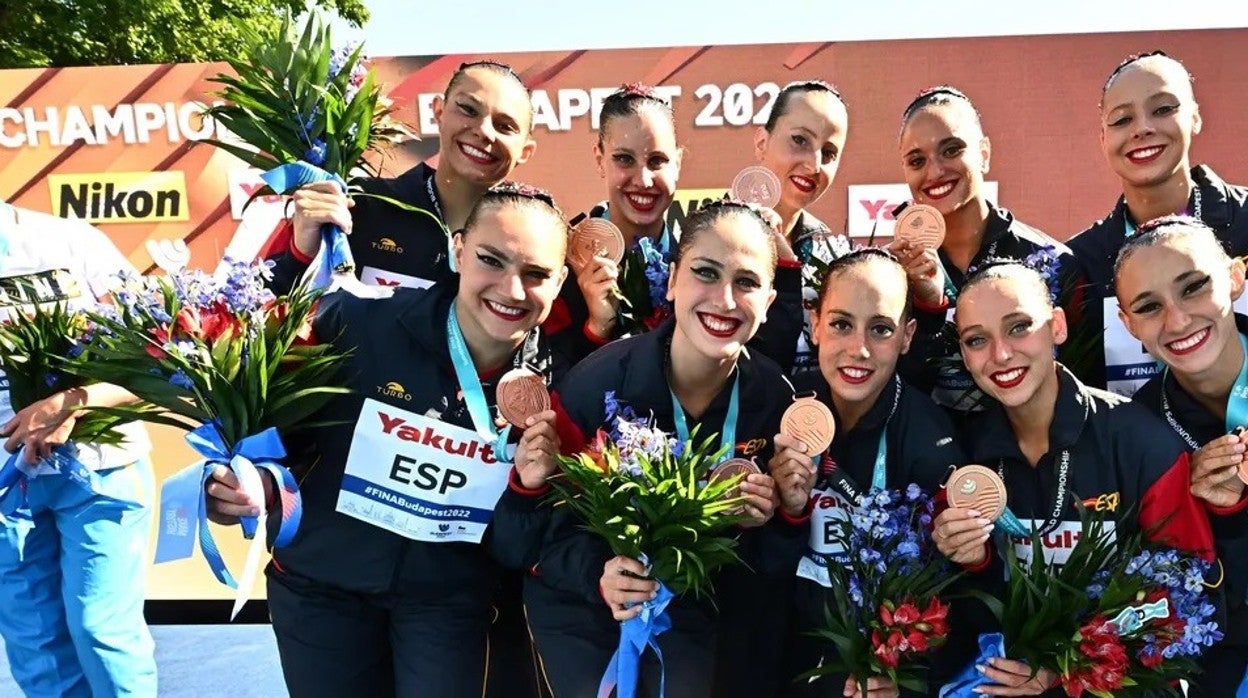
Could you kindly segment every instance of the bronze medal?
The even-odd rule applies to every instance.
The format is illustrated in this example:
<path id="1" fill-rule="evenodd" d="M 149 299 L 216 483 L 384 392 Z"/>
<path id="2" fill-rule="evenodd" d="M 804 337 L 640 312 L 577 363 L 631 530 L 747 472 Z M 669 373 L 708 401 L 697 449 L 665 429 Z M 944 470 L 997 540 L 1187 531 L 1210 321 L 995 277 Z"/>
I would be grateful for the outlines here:
<path id="1" fill-rule="evenodd" d="M 809 455 L 815 455 L 823 452 L 831 445 L 835 432 L 835 423 L 830 409 L 816 398 L 804 397 L 795 400 L 785 412 L 782 418 L 780 432 L 790 437 L 798 439 L 807 446 Z"/>
<path id="2" fill-rule="evenodd" d="M 720 463 L 710 474 L 710 481 L 715 482 L 728 479 L 739 475 L 741 476 L 736 485 L 725 494 L 725 498 L 730 499 L 740 496 L 739 484 L 750 474 L 761 474 L 761 470 L 753 461 L 743 458 L 731 458 Z"/>
<path id="3" fill-rule="evenodd" d="M 588 217 L 580 222 L 574 229 L 568 244 L 566 255 L 567 263 L 578 273 L 589 265 L 596 256 L 603 256 L 617 263 L 621 261 L 625 248 L 625 242 L 622 234 L 618 228 L 607 219 Z"/>
<path id="4" fill-rule="evenodd" d="M 938 249 L 943 242 L 946 228 L 944 219 L 940 212 L 932 206 L 921 204 L 909 204 L 895 220 L 894 235 L 895 239 L 908 240 L 926 249 Z"/>
<path id="5" fill-rule="evenodd" d="M 774 208 L 779 202 L 781 195 L 781 180 L 768 168 L 761 166 L 749 166 L 740 171 L 734 178 L 730 191 L 730 196 L 734 199 L 768 208 Z"/>
<path id="6" fill-rule="evenodd" d="M 529 417 L 550 409 L 550 398 L 544 381 L 540 376 L 525 368 L 517 368 L 506 373 L 500 380 L 496 389 L 496 402 L 501 416 L 514 426 L 522 429 L 526 428 L 526 422 Z"/>
<path id="7" fill-rule="evenodd" d="M 951 474 L 946 490 L 947 499 L 950 507 L 957 508 L 973 509 L 980 512 L 987 520 L 996 521 L 1006 509 L 1007 499 L 1005 485 L 999 475 L 989 468 L 979 465 L 968 465 L 957 469 Z"/>

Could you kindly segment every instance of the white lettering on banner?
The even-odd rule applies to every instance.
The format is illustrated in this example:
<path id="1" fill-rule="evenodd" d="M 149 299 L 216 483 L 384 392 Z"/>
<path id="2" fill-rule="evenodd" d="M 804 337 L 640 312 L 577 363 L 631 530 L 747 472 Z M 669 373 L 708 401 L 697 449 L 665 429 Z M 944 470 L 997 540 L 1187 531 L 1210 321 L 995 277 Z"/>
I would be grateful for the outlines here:
<path id="1" fill-rule="evenodd" d="M 492 446 L 474 432 L 367 398 L 355 426 L 336 508 L 338 512 L 411 539 L 429 542 L 479 542 L 492 519 L 493 511 L 507 484 L 511 466 L 496 461 Z"/>
<path id="2" fill-rule="evenodd" d="M 808 550 L 799 563 L 797 576 L 830 588 L 831 584 L 827 566 L 829 560 L 845 562 L 845 550 L 839 535 L 841 522 L 848 519 L 851 506 L 838 492 L 830 489 L 813 491 L 811 497 L 811 511 Z"/>
<path id="3" fill-rule="evenodd" d="M 1066 564 L 1075 546 L 1081 536 L 1081 522 L 1067 522 L 1060 523 L 1053 531 L 1041 536 L 1041 548 L 1045 561 L 1050 564 Z M 1013 545 L 1019 561 L 1028 565 L 1032 559 L 1032 547 L 1031 538 L 1010 536 L 1009 543 Z M 1021 519 L 1024 529 L 1036 530 L 1045 525 L 1046 521 Z M 1103 524 L 1111 542 L 1115 538 L 1115 524 L 1111 521 L 1107 521 Z"/>
<path id="4" fill-rule="evenodd" d="M 227 131 L 213 120 L 200 117 L 205 105 L 196 102 L 176 103 L 172 102 L 150 103 L 145 102 L 112 106 L 98 105 L 87 106 L 0 108 L 0 148 L 64 147 L 77 143 L 88 145 L 106 145 L 119 136 L 125 144 L 150 143 L 157 134 L 168 143 L 226 137 Z"/>
<path id="5" fill-rule="evenodd" d="M 365 284 L 377 286 L 401 287 L 418 289 L 432 286 L 434 282 L 421 278 L 366 266 L 361 268 L 361 279 Z"/>
<path id="6" fill-rule="evenodd" d="M 1141 342 L 1133 337 L 1119 316 L 1119 306 L 1116 297 L 1108 297 L 1103 300 L 1103 338 L 1105 351 L 1107 388 L 1113 392 L 1130 397 L 1153 376 L 1161 373 L 1163 367 L 1146 350 Z M 1248 294 L 1244 294 L 1232 304 L 1235 312 L 1248 314 Z"/>

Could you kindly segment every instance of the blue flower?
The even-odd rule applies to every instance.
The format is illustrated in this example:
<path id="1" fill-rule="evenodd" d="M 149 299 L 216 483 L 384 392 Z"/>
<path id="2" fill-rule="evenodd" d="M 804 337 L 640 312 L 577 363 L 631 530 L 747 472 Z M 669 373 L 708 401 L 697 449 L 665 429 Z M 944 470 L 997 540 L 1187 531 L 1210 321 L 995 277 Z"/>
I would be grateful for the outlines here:
<path id="1" fill-rule="evenodd" d="M 172 374 L 169 378 L 169 382 L 173 385 L 187 390 L 191 390 L 194 388 L 194 384 L 190 378 L 183 371 L 179 369 Z"/>
<path id="2" fill-rule="evenodd" d="M 319 167 L 325 164 L 327 153 L 327 149 L 326 142 L 322 139 L 317 138 L 311 145 L 304 155 L 304 160 L 310 164 Z"/>

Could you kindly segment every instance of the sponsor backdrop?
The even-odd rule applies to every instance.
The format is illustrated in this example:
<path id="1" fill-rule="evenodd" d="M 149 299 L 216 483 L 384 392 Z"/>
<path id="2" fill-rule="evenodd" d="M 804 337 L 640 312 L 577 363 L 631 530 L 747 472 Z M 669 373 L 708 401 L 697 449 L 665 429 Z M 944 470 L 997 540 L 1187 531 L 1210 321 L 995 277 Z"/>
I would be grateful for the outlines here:
<path id="1" fill-rule="evenodd" d="M 621 83 L 639 81 L 658 86 L 674 101 L 680 139 L 687 150 L 680 193 L 669 214 L 676 220 L 706 199 L 722 194 L 736 172 L 754 161 L 752 141 L 780 87 L 789 81 L 816 78 L 836 83 L 850 108 L 849 139 L 835 183 L 812 210 L 834 229 L 865 237 L 878 223 L 877 236 L 891 231 L 890 208 L 907 198 L 896 141 L 901 110 L 920 89 L 945 82 L 961 88 L 976 102 L 992 144 L 991 174 L 1001 202 L 1023 219 L 1063 240 L 1108 212 L 1119 190 L 1098 149 L 1098 99 L 1104 78 L 1126 54 L 1160 48 L 1184 61 L 1194 76 L 1205 127 L 1194 143 L 1195 160 L 1209 163 L 1230 182 L 1248 182 L 1248 151 L 1238 146 L 1248 128 L 1248 112 L 1240 108 L 1248 78 L 1242 57 L 1248 29 L 1169 32 L 542 52 L 492 55 L 513 65 L 532 89 L 538 152 L 514 177 L 551 189 L 570 216 L 602 198 L 602 186 L 590 159 L 601 100 Z M 248 258 L 263 250 L 283 212 L 279 197 L 260 198 L 243 213 L 243 205 L 260 185 L 256 174 L 228 155 L 196 141 L 221 134 L 197 114 L 212 99 L 210 77 L 224 68 L 221 64 L 165 65 L 0 71 L 0 196 L 16 205 L 91 220 L 107 233 L 140 270 L 153 271 L 162 255 L 178 256 L 174 241 L 185 241 L 194 267 L 213 268 L 225 253 Z M 432 104 L 460 62 L 486 56 L 464 55 L 379 58 L 374 63 L 401 116 L 422 138 L 391 150 L 383 164 L 391 174 L 436 156 L 438 144 Z M 151 599 L 227 599 L 198 558 L 153 568 L 148 584 Z M 166 475 L 192 461 L 192 453 L 173 432 L 154 430 L 158 475 Z M 220 533 L 228 556 L 240 566 L 242 548 L 234 531 Z"/>

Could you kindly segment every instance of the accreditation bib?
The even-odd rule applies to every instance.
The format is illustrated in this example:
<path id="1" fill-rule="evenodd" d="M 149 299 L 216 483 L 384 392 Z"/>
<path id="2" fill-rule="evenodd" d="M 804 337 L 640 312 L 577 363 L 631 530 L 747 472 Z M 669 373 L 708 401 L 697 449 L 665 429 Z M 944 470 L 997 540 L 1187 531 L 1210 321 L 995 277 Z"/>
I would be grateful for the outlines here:
<path id="1" fill-rule="evenodd" d="M 811 518 L 807 551 L 800 560 L 797 571 L 797 576 L 814 582 L 824 587 L 831 588 L 827 564 L 831 563 L 845 565 L 848 560 L 840 535 L 842 528 L 840 523 L 848 519 L 851 506 L 843 496 L 831 488 L 812 492 Z"/>
<path id="2" fill-rule="evenodd" d="M 1041 535 L 1040 541 L 1042 554 L 1046 563 L 1050 564 L 1063 565 L 1068 561 L 1081 536 L 1081 523 L 1077 521 L 1066 521 L 1058 525 L 1050 532 Z M 1031 536 L 1012 536 L 1006 535 L 1007 543 L 1014 546 L 1015 553 L 1020 563 L 1030 565 L 1033 555 Z M 1021 519 L 1022 526 L 1029 530 L 1036 530 L 1044 525 L 1046 521 Z M 1114 521 L 1103 522 L 1104 531 L 1112 542 L 1116 538 Z"/>
<path id="3" fill-rule="evenodd" d="M 427 542 L 480 542 L 507 485 L 511 466 L 497 461 L 491 444 L 472 431 L 366 398 L 355 428 L 336 508 L 338 512 L 411 539 Z"/>

